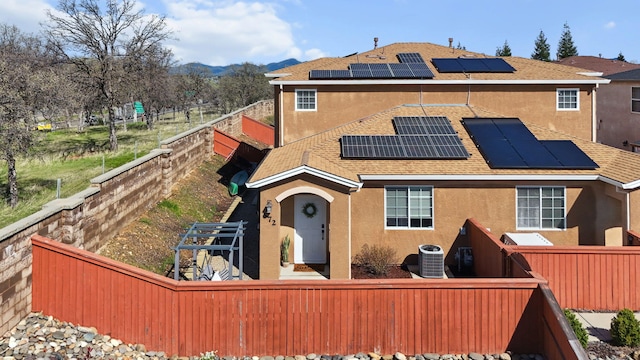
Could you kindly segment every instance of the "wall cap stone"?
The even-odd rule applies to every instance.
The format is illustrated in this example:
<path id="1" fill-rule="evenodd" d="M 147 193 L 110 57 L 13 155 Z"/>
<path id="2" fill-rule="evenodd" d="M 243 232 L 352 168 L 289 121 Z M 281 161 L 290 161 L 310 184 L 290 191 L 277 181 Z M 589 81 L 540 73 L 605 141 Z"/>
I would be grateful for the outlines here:
<path id="1" fill-rule="evenodd" d="M 122 165 L 119 167 L 111 170 L 102 175 L 101 175 L 90 180 L 91 184 L 101 184 L 117 176 L 142 164 L 164 154 L 169 154 L 174 150 L 170 149 L 152 149 L 150 153 L 142 157 Z"/>
<path id="2" fill-rule="evenodd" d="M 86 198 L 100 192 L 100 189 L 95 187 L 90 187 L 67 198 L 56 199 L 43 205 L 42 210 L 17 221 L 1 229 L 0 230 L 0 242 L 5 240 L 18 233 L 32 226 L 37 224 L 50 217 L 64 210 L 74 209 L 83 204 Z"/>

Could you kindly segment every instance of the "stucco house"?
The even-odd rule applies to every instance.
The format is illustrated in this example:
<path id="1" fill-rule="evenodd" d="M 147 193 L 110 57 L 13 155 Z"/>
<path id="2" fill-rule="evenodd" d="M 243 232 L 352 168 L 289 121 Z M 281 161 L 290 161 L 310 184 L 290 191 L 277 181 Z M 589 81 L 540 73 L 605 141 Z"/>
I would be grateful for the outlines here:
<path id="1" fill-rule="evenodd" d="M 607 84 L 603 84 L 598 88 L 597 105 L 596 103 L 597 131 L 596 141 L 619 148 L 637 152 L 640 147 L 640 97 L 640 65 L 617 60 L 591 56 L 573 56 L 559 61 L 560 64 L 568 65 L 601 73 L 602 77 L 611 81 Z"/>
<path id="2" fill-rule="evenodd" d="M 596 86 L 609 81 L 576 72 L 575 68 L 520 58 L 505 58 L 485 62 L 504 71 L 449 72 L 452 68 L 483 65 L 474 60 L 469 63 L 458 59 L 497 59 L 432 44 L 396 44 L 345 58 L 321 59 L 282 70 L 272 82 L 276 90 L 276 144 L 249 179 L 246 186 L 260 190 L 260 279 L 280 278 L 280 243 L 287 234 L 292 239 L 290 252 L 294 263 L 327 263 L 331 279 L 350 278 L 351 260 L 364 244 L 392 245 L 404 261 L 412 261 L 422 244 L 436 244 L 444 250 L 446 263 L 452 265 L 457 247 L 468 246 L 464 226 L 466 219 L 475 218 L 496 233 L 536 231 L 557 245 L 624 245 L 624 230 L 638 228 L 640 205 L 640 156 L 593 142 Z M 394 65 L 417 55 L 430 72 L 424 78 L 396 76 Z M 369 66 L 369 78 L 353 78 L 361 64 L 385 64 L 392 73 L 391 78 L 382 66 Z"/>

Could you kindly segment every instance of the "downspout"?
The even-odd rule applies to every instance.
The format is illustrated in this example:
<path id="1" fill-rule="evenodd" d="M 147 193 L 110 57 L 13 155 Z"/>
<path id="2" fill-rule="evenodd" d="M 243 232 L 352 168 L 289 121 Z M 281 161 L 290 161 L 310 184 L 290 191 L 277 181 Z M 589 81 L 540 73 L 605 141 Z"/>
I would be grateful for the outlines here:
<path id="1" fill-rule="evenodd" d="M 592 142 L 597 142 L 597 127 L 596 100 L 597 90 L 600 84 L 596 83 L 596 85 L 594 89 L 593 88 L 592 103 Z"/>
<path id="2" fill-rule="evenodd" d="M 351 201 L 352 192 L 350 190 L 348 193 L 348 250 L 347 248 L 349 261 L 350 263 L 352 258 L 351 253 L 352 255 L 352 226 Z M 348 277 L 350 280 L 352 276 L 351 271 L 351 263 L 349 265 L 349 270 Z"/>
<path id="3" fill-rule="evenodd" d="M 283 146 L 284 138 L 284 133 L 283 128 L 284 130 L 283 117 L 283 99 L 284 95 L 283 90 L 283 85 L 281 84 L 278 86 L 280 87 L 279 106 L 279 120 L 278 118 L 279 124 L 279 136 L 278 147 L 279 147 Z"/>
<path id="4" fill-rule="evenodd" d="M 626 216 L 626 225 L 625 232 L 630 230 L 630 193 L 628 192 L 627 191 L 625 196 Z M 624 240 L 626 237 L 623 232 L 623 243 L 624 245 Z"/>

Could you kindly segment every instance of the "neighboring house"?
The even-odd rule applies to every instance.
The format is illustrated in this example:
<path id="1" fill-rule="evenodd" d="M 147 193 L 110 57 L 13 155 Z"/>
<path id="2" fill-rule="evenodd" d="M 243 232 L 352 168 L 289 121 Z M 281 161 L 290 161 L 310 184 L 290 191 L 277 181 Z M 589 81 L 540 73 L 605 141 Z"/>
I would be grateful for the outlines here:
<path id="1" fill-rule="evenodd" d="M 596 141 L 619 148 L 634 151 L 640 147 L 640 64 L 633 64 L 627 62 L 590 56 L 574 56 L 560 61 L 561 64 L 574 66 L 584 69 L 600 72 L 604 78 L 609 79 L 611 83 L 601 85 L 597 90 L 597 102 L 596 106 L 597 124 L 597 134 Z"/>
<path id="2" fill-rule="evenodd" d="M 399 43 L 382 47 L 363 53 L 340 58 L 323 58 L 282 69 L 270 74 L 275 91 L 275 109 L 276 147 L 401 104 L 467 104 L 518 117 L 526 121 L 586 139 L 595 140 L 596 117 L 593 111 L 596 87 L 610 81 L 592 75 L 586 70 L 577 70 L 571 66 L 516 57 L 505 57 L 506 67 L 488 73 L 482 61 L 500 59 L 481 54 L 428 43 Z M 463 62 L 467 71 L 456 71 L 450 64 L 450 60 Z M 423 64 L 415 71 L 407 70 L 413 60 Z M 419 60 L 409 58 L 402 61 L 397 56 L 419 54 Z M 444 59 L 439 70 L 434 64 L 434 59 Z"/>
<path id="3" fill-rule="evenodd" d="M 596 87 L 609 81 L 577 72 L 573 67 L 519 58 L 496 58 L 431 44 L 395 44 L 350 57 L 321 59 L 287 68 L 275 75 L 276 145 L 249 179 L 247 187 L 260 189 L 260 279 L 277 279 L 280 275 L 279 243 L 289 234 L 293 263 L 329 263 L 331 279 L 349 278 L 351 261 L 365 243 L 394 246 L 403 261 L 414 262 L 420 244 L 440 245 L 446 254 L 446 264 L 453 264 L 457 247 L 468 246 L 463 226 L 467 218 L 475 218 L 496 233 L 537 231 L 555 244 L 590 244 L 623 245 L 623 231 L 639 227 L 640 193 L 634 191 L 640 184 L 640 156 L 592 142 L 595 132 L 594 104 Z"/>

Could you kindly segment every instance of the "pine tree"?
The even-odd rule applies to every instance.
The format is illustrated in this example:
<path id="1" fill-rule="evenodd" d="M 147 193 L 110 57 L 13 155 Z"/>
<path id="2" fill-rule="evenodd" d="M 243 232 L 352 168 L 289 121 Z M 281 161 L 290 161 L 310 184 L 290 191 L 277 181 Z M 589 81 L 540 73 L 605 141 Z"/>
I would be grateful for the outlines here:
<path id="1" fill-rule="evenodd" d="M 567 23 L 565 23 L 563 29 L 562 35 L 560 40 L 558 44 L 557 55 L 558 60 L 569 57 L 578 55 L 577 49 L 573 42 L 570 29 Z"/>
<path id="2" fill-rule="evenodd" d="M 531 56 L 532 59 L 544 61 L 551 61 L 550 56 L 550 46 L 547 41 L 547 39 L 542 30 L 541 30 L 535 42 L 535 46 L 534 51 Z"/>
<path id="3" fill-rule="evenodd" d="M 506 39 L 502 48 L 498 47 L 497 46 L 496 52 L 496 56 L 512 56 L 511 50 L 508 44 L 508 43 Z"/>
<path id="4" fill-rule="evenodd" d="M 626 62 L 626 60 L 623 54 L 621 53 L 623 52 L 620 52 L 617 57 L 618 62 L 619 61 L 623 61 Z"/>

